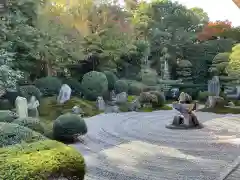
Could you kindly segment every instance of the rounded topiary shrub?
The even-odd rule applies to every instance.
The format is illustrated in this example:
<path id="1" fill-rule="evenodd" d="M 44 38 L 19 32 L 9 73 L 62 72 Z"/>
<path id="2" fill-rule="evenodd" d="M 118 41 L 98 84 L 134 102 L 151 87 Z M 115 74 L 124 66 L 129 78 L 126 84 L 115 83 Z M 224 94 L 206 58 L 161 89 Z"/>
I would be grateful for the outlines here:
<path id="1" fill-rule="evenodd" d="M 18 119 L 18 115 L 15 113 L 9 110 L 0 110 L 0 122 L 6 122 L 10 123 L 13 122 L 17 117 Z"/>
<path id="2" fill-rule="evenodd" d="M 23 142 L 29 143 L 38 141 L 46 139 L 46 137 L 37 132 L 34 131 L 26 127 L 13 123 L 6 123 L 0 122 L 0 147 L 17 144 Z"/>
<path id="3" fill-rule="evenodd" d="M 58 117 L 54 122 L 53 127 L 53 137 L 57 140 L 65 142 L 73 142 L 77 134 L 78 135 L 83 135 L 87 133 L 87 127 L 85 121 L 79 116 L 75 114 L 72 114 L 68 113 Z"/>
<path id="4" fill-rule="evenodd" d="M 139 82 L 131 82 L 130 84 L 129 82 L 128 90 L 128 94 L 131 95 L 140 95 L 141 92 L 143 92 L 145 87 L 144 84 L 143 84 Z"/>
<path id="5" fill-rule="evenodd" d="M 8 110 L 13 108 L 12 104 L 8 101 L 10 100 L 5 99 L 1 99 L 0 102 L 0 110 Z"/>
<path id="6" fill-rule="evenodd" d="M 115 88 L 116 93 L 126 92 L 127 94 L 128 90 L 128 84 L 126 80 L 120 80 L 116 81 L 116 82 L 114 86 L 114 90 Z"/>
<path id="7" fill-rule="evenodd" d="M 36 87 L 42 92 L 44 96 L 52 96 L 58 94 L 62 84 L 61 80 L 60 80 L 56 77 L 49 76 L 47 77 L 41 78 L 36 80 L 35 83 Z"/>
<path id="8" fill-rule="evenodd" d="M 72 93 L 71 94 L 75 96 L 80 96 L 82 92 L 83 92 L 81 83 L 75 79 L 69 78 L 68 79 L 64 79 L 63 82 L 63 84 L 66 84 L 70 86 L 72 90 Z"/>
<path id="9" fill-rule="evenodd" d="M 23 143 L 19 145 L 15 145 L 10 147 L 5 147 L 0 149 L 0 176 L 2 180 L 16 180 L 14 179 L 23 180 L 29 179 L 40 180 L 60 179 L 77 180 L 83 180 L 86 171 L 86 167 L 85 162 L 83 157 L 75 148 L 56 141 L 50 140 L 41 141 L 25 144 L 27 143 Z"/>
<path id="10" fill-rule="evenodd" d="M 33 130 L 42 134 L 44 133 L 44 128 L 40 122 L 40 120 L 36 118 L 28 117 L 26 118 L 19 118 L 14 120 L 13 123 L 26 127 L 27 127 Z"/>
<path id="11" fill-rule="evenodd" d="M 85 98 L 91 100 L 96 100 L 98 96 L 103 96 L 104 94 L 108 89 L 108 81 L 106 75 L 103 73 L 95 71 L 91 71 L 91 72 L 86 73 L 83 77 L 81 85 L 82 85 L 83 89 L 83 93 Z"/>
<path id="12" fill-rule="evenodd" d="M 25 86 L 20 86 L 19 88 L 19 92 L 21 96 L 27 98 L 25 99 L 30 100 L 31 96 L 34 96 L 38 99 L 36 100 L 40 100 L 41 96 L 41 92 L 36 86 L 32 85 L 27 85 Z"/>
<path id="13" fill-rule="evenodd" d="M 114 88 L 115 83 L 118 79 L 116 75 L 112 72 L 110 71 L 104 71 L 105 76 L 106 75 L 108 82 L 108 90 L 113 90 Z"/>
<path id="14" fill-rule="evenodd" d="M 157 102 L 155 101 L 152 103 L 153 107 L 160 107 L 164 106 L 165 102 L 165 98 L 164 93 L 156 91 L 151 91 L 148 93 L 155 95 L 157 98 Z"/>

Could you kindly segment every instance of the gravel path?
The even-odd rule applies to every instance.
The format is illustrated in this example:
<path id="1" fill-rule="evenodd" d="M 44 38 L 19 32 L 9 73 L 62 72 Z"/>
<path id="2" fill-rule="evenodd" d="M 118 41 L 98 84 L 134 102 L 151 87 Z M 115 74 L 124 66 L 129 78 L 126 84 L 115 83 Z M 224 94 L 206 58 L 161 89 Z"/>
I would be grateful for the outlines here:
<path id="1" fill-rule="evenodd" d="M 89 129 L 88 134 L 85 138 L 85 145 L 79 143 L 74 145 L 84 156 L 87 164 L 87 172 L 85 180 L 214 180 L 219 179 L 220 175 L 240 154 L 237 139 L 240 134 L 240 116 L 229 115 L 226 117 L 210 113 L 197 112 L 198 119 L 204 124 L 205 128 L 197 130 L 172 130 L 165 128 L 166 124 L 170 123 L 176 111 L 172 110 L 170 111 L 160 111 L 149 113 L 140 113 L 134 112 L 115 114 L 102 114 L 91 118 L 85 119 Z"/>

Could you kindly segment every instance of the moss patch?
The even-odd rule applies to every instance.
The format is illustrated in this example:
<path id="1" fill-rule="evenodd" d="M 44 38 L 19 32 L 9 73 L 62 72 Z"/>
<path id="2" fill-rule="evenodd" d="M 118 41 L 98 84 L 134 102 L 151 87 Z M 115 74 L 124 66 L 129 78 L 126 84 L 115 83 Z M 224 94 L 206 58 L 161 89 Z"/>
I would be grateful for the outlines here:
<path id="1" fill-rule="evenodd" d="M 6 148 L 0 148 L 0 179 L 17 179 L 21 180 L 28 179 L 41 180 L 45 180 L 51 177 L 57 177 L 61 176 L 65 177 L 69 179 L 78 180 L 83 180 L 85 173 L 85 164 L 83 158 L 78 151 L 71 147 L 55 141 L 47 140 L 28 144 L 20 144 Z"/>
<path id="2" fill-rule="evenodd" d="M 218 114 L 240 114 L 240 108 L 236 108 L 224 107 L 219 107 L 217 108 L 204 108 L 199 110 L 199 111 L 204 112 L 210 112 Z"/>
<path id="3" fill-rule="evenodd" d="M 57 117 L 61 115 L 72 111 L 72 108 L 76 105 L 78 105 L 84 112 L 85 114 L 83 115 L 87 117 L 89 116 L 93 116 L 98 114 L 101 113 L 101 112 L 97 110 L 95 102 L 90 101 L 82 99 L 75 97 L 73 97 L 68 101 L 62 105 L 57 104 L 56 97 L 47 97 L 42 99 L 40 105 L 39 109 L 39 113 L 42 118 L 55 120 Z"/>

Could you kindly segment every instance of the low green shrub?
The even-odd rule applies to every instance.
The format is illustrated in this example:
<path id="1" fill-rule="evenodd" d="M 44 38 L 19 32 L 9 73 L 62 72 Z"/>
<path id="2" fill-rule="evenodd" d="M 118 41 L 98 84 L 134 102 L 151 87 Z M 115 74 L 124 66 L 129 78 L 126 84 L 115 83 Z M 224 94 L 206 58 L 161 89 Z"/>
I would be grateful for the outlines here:
<path id="1" fill-rule="evenodd" d="M 58 94 L 62 84 L 61 79 L 60 81 L 57 77 L 47 76 L 48 77 L 41 78 L 36 80 L 35 82 L 35 86 L 42 92 L 44 96 L 51 96 L 56 95 Z"/>
<path id="2" fill-rule="evenodd" d="M 141 104 L 149 104 L 158 103 L 158 97 L 154 94 L 149 93 L 151 92 L 142 92 L 139 97 L 139 100 Z"/>
<path id="3" fill-rule="evenodd" d="M 9 110 L 0 110 L 0 122 L 5 122 L 12 123 L 10 122 L 14 121 L 14 119 L 18 118 L 17 114 Z"/>
<path id="4" fill-rule="evenodd" d="M 8 110 L 13 108 L 12 104 L 8 101 L 10 100 L 5 99 L 1 99 L 0 102 L 0 110 Z"/>
<path id="5" fill-rule="evenodd" d="M 75 180 L 83 180 L 85 173 L 86 169 L 84 160 L 80 153 L 72 147 L 62 144 L 62 143 L 50 140 L 40 141 L 28 144 L 20 144 L 4 148 L 0 148 L 0 179 L 5 180 L 27 180 L 25 179 L 44 180 L 54 178 L 64 177 L 68 179 Z"/>
<path id="6" fill-rule="evenodd" d="M 53 137 L 57 140 L 59 140 L 65 142 L 73 142 L 76 135 L 83 135 L 87 133 L 87 127 L 85 121 L 80 116 L 73 114 L 68 113 L 58 117 L 54 122 L 53 127 Z"/>
<path id="7" fill-rule="evenodd" d="M 133 82 L 132 82 L 128 84 L 128 94 L 133 95 L 140 95 L 140 93 L 144 91 L 145 85 L 139 82 L 135 82 L 137 81 Z"/>
<path id="8" fill-rule="evenodd" d="M 202 91 L 204 92 L 200 91 L 198 95 L 198 101 L 205 103 L 206 103 L 207 100 L 209 95 L 210 95 L 208 91 Z"/>
<path id="9" fill-rule="evenodd" d="M 108 90 L 110 90 L 110 91 L 114 89 L 114 86 L 116 82 L 118 79 L 117 77 L 113 72 L 109 71 L 104 71 L 103 73 L 105 74 L 108 81 Z"/>
<path id="10" fill-rule="evenodd" d="M 98 96 L 103 96 L 104 94 L 108 89 L 108 81 L 106 76 L 104 73 L 95 71 L 93 71 L 86 73 L 83 77 L 82 82 L 81 84 L 84 90 L 83 91 L 84 97 L 89 100 L 96 100 Z"/>
<path id="11" fill-rule="evenodd" d="M 164 106 L 165 102 L 165 98 L 164 93 L 156 91 L 151 91 L 148 93 L 155 95 L 157 98 L 157 102 L 153 101 L 155 102 L 152 103 L 153 107 L 160 107 Z"/>
<path id="12" fill-rule="evenodd" d="M 18 124 L 18 125 L 26 127 L 31 129 L 42 134 L 44 133 L 44 128 L 41 123 L 39 119 L 30 117 L 25 117 L 27 118 L 19 118 L 13 121 L 13 123 Z"/>
<path id="13" fill-rule="evenodd" d="M 26 142 L 29 143 L 37 141 L 46 139 L 46 137 L 37 132 L 34 131 L 26 127 L 18 125 L 19 124 L 10 123 L 6 123 L 0 122 L 0 147 L 17 144 L 22 142 Z"/>
<path id="14" fill-rule="evenodd" d="M 114 89 L 115 89 L 116 93 L 127 92 L 128 92 L 128 84 L 126 80 L 119 80 L 117 81 L 116 81 Z"/>
<path id="15" fill-rule="evenodd" d="M 19 92 L 21 96 L 27 98 L 25 99 L 30 100 L 31 96 L 35 96 L 37 99 L 38 100 L 40 101 L 41 96 L 41 92 L 36 86 L 32 85 L 27 85 L 25 86 L 20 86 L 19 88 Z"/>

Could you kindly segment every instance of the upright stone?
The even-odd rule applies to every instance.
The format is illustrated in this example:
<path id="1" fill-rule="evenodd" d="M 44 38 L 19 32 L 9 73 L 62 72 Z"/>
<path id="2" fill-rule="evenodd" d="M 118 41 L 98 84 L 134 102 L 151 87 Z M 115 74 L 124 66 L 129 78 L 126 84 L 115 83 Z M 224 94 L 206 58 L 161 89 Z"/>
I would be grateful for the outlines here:
<path id="1" fill-rule="evenodd" d="M 126 92 L 123 92 L 116 95 L 116 102 L 119 103 L 126 103 L 127 101 L 128 96 Z"/>
<path id="2" fill-rule="evenodd" d="M 104 103 L 103 97 L 100 96 L 97 98 L 96 105 L 98 109 L 98 110 L 103 111 L 105 110 L 105 101 Z"/>
<path id="3" fill-rule="evenodd" d="M 24 118 L 28 117 L 28 106 L 27 99 L 23 97 L 18 96 L 15 101 L 16 111 L 16 112 L 19 117 L 20 118 Z"/>
<path id="4" fill-rule="evenodd" d="M 218 96 L 219 98 L 220 90 L 220 83 L 219 78 L 218 76 L 214 76 L 211 81 L 210 79 L 208 82 L 208 91 L 210 95 L 209 94 L 208 101 L 208 106 L 210 107 L 214 107 L 215 105 L 215 100 Z"/>
<path id="5" fill-rule="evenodd" d="M 66 84 L 63 84 L 61 87 L 60 91 L 59 92 L 58 98 L 57 99 L 58 103 L 62 104 L 69 100 L 71 96 L 72 89 Z"/>
<path id="6" fill-rule="evenodd" d="M 32 96 L 30 99 L 30 100 L 28 104 L 28 115 L 31 117 L 38 117 L 39 116 L 38 109 L 39 105 L 40 105 L 38 100 L 37 100 L 35 96 Z"/>

